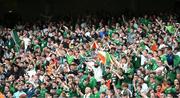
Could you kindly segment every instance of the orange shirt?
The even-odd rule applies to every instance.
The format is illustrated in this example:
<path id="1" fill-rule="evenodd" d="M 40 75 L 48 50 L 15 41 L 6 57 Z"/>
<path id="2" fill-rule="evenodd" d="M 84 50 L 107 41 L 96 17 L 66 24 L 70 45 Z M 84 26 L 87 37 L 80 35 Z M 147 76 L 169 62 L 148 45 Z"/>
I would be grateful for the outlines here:
<path id="1" fill-rule="evenodd" d="M 110 85 L 111 81 L 110 78 L 106 83 L 106 85 L 108 88 L 109 89 L 110 89 Z"/>
<path id="2" fill-rule="evenodd" d="M 161 98 L 162 90 L 158 91 L 157 90 L 156 96 L 159 98 Z"/>
<path id="3" fill-rule="evenodd" d="M 152 51 L 156 51 L 158 48 L 157 44 L 153 44 L 151 47 L 151 49 Z"/>
<path id="4" fill-rule="evenodd" d="M 49 64 L 49 66 L 47 66 L 47 74 L 50 75 L 52 74 L 53 70 L 53 68 L 55 64 Z"/>
<path id="5" fill-rule="evenodd" d="M 168 85 L 165 81 L 163 84 L 162 82 L 162 87 L 161 92 L 163 92 L 168 86 Z"/>
<path id="6" fill-rule="evenodd" d="M 0 98 L 5 98 L 5 97 L 0 91 Z"/>

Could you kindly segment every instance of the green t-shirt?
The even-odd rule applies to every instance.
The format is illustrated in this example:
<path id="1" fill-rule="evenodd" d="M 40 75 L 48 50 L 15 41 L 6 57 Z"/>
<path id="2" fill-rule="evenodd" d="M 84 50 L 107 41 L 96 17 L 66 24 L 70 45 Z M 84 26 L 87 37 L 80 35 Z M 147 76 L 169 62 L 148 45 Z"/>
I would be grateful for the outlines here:
<path id="1" fill-rule="evenodd" d="M 66 58 L 68 64 L 72 64 L 72 63 L 74 60 L 74 56 L 67 55 Z"/>
<path id="2" fill-rule="evenodd" d="M 164 77 L 160 75 L 156 75 L 155 78 L 155 79 L 157 83 L 157 84 L 161 84 L 163 81 Z"/>
<path id="3" fill-rule="evenodd" d="M 89 84 L 88 84 L 90 88 L 94 89 L 92 88 L 96 87 L 97 83 L 97 81 L 93 76 L 90 80 Z"/>
<path id="4" fill-rule="evenodd" d="M 94 94 L 94 98 L 100 98 L 100 93 L 98 92 Z"/>
<path id="5" fill-rule="evenodd" d="M 80 60 L 80 64 L 83 64 L 85 61 L 86 60 L 84 56 L 82 55 L 81 54 L 79 58 Z"/>
<path id="6" fill-rule="evenodd" d="M 160 58 L 163 63 L 165 63 L 167 60 L 166 55 L 161 55 Z"/>
<path id="7" fill-rule="evenodd" d="M 102 92 L 106 92 L 107 88 L 108 90 L 107 86 L 103 85 L 101 85 L 100 88 L 99 92 L 102 93 Z"/>
<path id="8" fill-rule="evenodd" d="M 136 98 L 142 98 L 140 92 L 135 91 L 138 92 L 136 94 Z"/>
<path id="9" fill-rule="evenodd" d="M 155 83 L 149 83 L 149 87 L 153 89 L 154 90 L 156 90 L 157 84 Z"/>
<path id="10" fill-rule="evenodd" d="M 138 29 L 138 26 L 135 22 L 133 26 L 135 29 Z"/>
<path id="11" fill-rule="evenodd" d="M 78 93 L 75 91 L 70 90 L 68 93 L 69 93 L 69 97 L 71 98 L 74 97 L 78 97 Z"/>
<path id="12" fill-rule="evenodd" d="M 124 76 L 123 82 L 131 84 L 132 82 L 132 80 L 134 72 L 134 68 L 128 68 L 128 71 L 126 73 L 125 72 L 123 76 Z"/>
<path id="13" fill-rule="evenodd" d="M 117 77 L 115 84 L 116 89 L 117 88 L 121 88 L 123 80 L 121 80 L 118 78 Z"/>
<path id="14" fill-rule="evenodd" d="M 172 83 L 176 78 L 176 72 L 174 71 L 168 71 L 167 76 L 167 78 L 171 80 Z"/>
<path id="15" fill-rule="evenodd" d="M 140 48 L 141 46 L 142 50 L 145 50 L 146 48 L 145 44 L 143 43 L 145 42 L 141 42 L 140 44 Z"/>
<path id="16" fill-rule="evenodd" d="M 152 59 L 150 60 L 151 64 L 147 64 L 145 65 L 145 69 L 149 70 L 153 70 L 153 71 L 157 69 L 158 67 L 158 66 L 155 59 Z"/>
<path id="17" fill-rule="evenodd" d="M 112 39 L 112 42 L 117 45 L 119 46 L 123 44 L 123 43 L 116 39 Z"/>
<path id="18" fill-rule="evenodd" d="M 41 43 L 42 39 L 42 36 L 40 35 L 41 36 L 37 36 L 38 41 L 40 41 Z"/>
<path id="19" fill-rule="evenodd" d="M 91 56 L 91 50 L 87 50 L 85 54 L 86 57 Z"/>
<path id="20" fill-rule="evenodd" d="M 4 92 L 4 85 L 0 85 L 0 92 Z"/>
<path id="21" fill-rule="evenodd" d="M 44 98 L 46 93 L 47 93 L 48 90 L 44 88 L 45 89 L 41 89 L 40 92 L 40 97 Z"/>
<path id="22" fill-rule="evenodd" d="M 167 26 L 165 26 L 167 31 L 172 34 L 176 33 L 175 32 L 175 27 L 171 25 Z"/>
<path id="23" fill-rule="evenodd" d="M 112 38 L 113 30 L 109 29 L 108 32 L 109 37 Z"/>
<path id="24" fill-rule="evenodd" d="M 113 55 L 114 55 L 114 57 L 118 60 L 120 60 L 120 55 L 116 50 Z"/>
<path id="25" fill-rule="evenodd" d="M 174 55 L 174 61 L 173 59 L 174 63 L 174 67 L 179 66 L 180 62 L 180 57 L 178 55 Z"/>
<path id="26" fill-rule="evenodd" d="M 43 40 L 42 39 L 41 46 L 41 50 L 43 50 L 43 47 L 44 49 L 47 45 L 47 41 Z"/>
<path id="27" fill-rule="evenodd" d="M 141 58 L 135 55 L 132 56 L 132 61 L 131 62 L 136 70 L 137 69 L 141 66 Z"/>
<path id="28" fill-rule="evenodd" d="M 15 88 L 13 84 L 11 84 L 10 87 L 10 91 L 12 94 L 15 93 Z"/>
<path id="29" fill-rule="evenodd" d="M 63 32 L 63 37 L 66 38 L 67 38 L 67 32 Z"/>
<path id="30" fill-rule="evenodd" d="M 42 69 L 43 67 L 45 70 L 47 62 L 46 60 L 45 60 L 42 65 Z"/>
<path id="31" fill-rule="evenodd" d="M 164 92 L 166 94 L 175 94 L 176 93 L 176 89 L 171 87 L 167 88 L 166 88 Z"/>
<path id="32" fill-rule="evenodd" d="M 82 92 L 84 93 L 85 91 L 86 86 L 84 84 L 84 79 L 85 81 L 88 76 L 87 75 L 83 75 L 80 80 L 79 82 L 79 86 Z"/>
<path id="33" fill-rule="evenodd" d="M 140 20 L 141 23 L 146 25 L 146 26 L 151 23 L 150 20 L 143 18 L 141 19 Z"/>
<path id="34" fill-rule="evenodd" d="M 152 66 L 152 70 L 156 70 L 158 67 L 157 63 L 155 59 L 151 59 Z"/>
<path id="35" fill-rule="evenodd" d="M 59 95 L 61 95 L 62 91 L 63 91 L 62 88 L 60 88 L 56 90 L 56 94 Z"/>
<path id="36" fill-rule="evenodd" d="M 40 48 L 41 50 L 41 46 L 37 44 L 35 45 L 34 46 L 34 50 L 39 49 Z"/>
<path id="37" fill-rule="evenodd" d="M 146 70 L 152 70 L 152 65 L 148 64 L 146 64 L 145 67 Z"/>
<path id="38" fill-rule="evenodd" d="M 112 74 L 110 73 L 106 73 L 106 72 L 105 70 L 103 77 L 107 80 L 111 79 Z"/>

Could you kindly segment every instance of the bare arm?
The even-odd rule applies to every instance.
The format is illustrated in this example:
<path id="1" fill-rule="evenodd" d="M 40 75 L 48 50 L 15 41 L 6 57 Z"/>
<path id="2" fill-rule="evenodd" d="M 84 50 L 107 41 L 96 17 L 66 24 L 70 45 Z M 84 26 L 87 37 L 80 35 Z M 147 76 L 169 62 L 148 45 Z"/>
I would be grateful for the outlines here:
<path id="1" fill-rule="evenodd" d="M 165 30 L 163 30 L 164 26 L 162 23 L 162 19 L 160 22 L 158 19 L 155 19 L 156 21 L 160 26 L 163 31 Z"/>
<path id="2" fill-rule="evenodd" d="M 79 96 L 83 96 L 84 95 L 78 87 L 77 86 L 76 91 L 81 95 Z"/>
<path id="3" fill-rule="evenodd" d="M 112 83 L 114 91 L 115 91 L 116 96 L 119 96 L 117 89 L 118 88 L 116 88 L 114 83 Z"/>
<path id="4" fill-rule="evenodd" d="M 114 75 L 115 73 L 119 79 L 123 79 L 124 77 L 119 75 L 117 72 L 113 71 Z"/>

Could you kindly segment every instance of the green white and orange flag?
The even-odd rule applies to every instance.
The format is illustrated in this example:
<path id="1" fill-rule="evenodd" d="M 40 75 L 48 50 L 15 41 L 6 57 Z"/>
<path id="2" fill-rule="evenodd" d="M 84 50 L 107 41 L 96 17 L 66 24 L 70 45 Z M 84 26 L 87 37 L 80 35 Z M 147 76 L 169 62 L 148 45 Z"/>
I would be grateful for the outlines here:
<path id="1" fill-rule="evenodd" d="M 107 52 L 102 51 L 98 51 L 98 53 L 97 57 L 100 61 L 102 64 L 113 63 L 111 55 Z"/>
<path id="2" fill-rule="evenodd" d="M 19 51 L 20 47 L 21 41 L 18 35 L 17 31 L 13 30 L 11 33 L 11 35 L 16 45 L 17 50 Z"/>

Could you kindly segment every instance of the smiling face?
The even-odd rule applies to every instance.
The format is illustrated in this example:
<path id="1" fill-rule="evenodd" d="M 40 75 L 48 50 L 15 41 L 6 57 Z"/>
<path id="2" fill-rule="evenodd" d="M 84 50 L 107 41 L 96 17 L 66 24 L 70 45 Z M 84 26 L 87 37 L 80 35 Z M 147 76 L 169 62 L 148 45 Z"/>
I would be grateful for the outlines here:
<path id="1" fill-rule="evenodd" d="M 179 85 L 179 82 L 176 78 L 174 81 L 174 85 Z"/>
<path id="2" fill-rule="evenodd" d="M 127 59 L 126 58 L 122 58 L 122 62 L 123 64 L 127 63 Z"/>
<path id="3" fill-rule="evenodd" d="M 147 53 L 149 53 L 145 50 L 144 49 L 143 54 L 146 58 L 147 57 Z"/>
<path id="4" fill-rule="evenodd" d="M 157 52 L 153 52 L 153 57 L 157 57 L 158 55 L 158 53 Z"/>
<path id="5" fill-rule="evenodd" d="M 156 89 L 157 91 L 161 91 L 161 85 L 158 85 Z"/>
<path id="6" fill-rule="evenodd" d="M 161 56 L 162 55 L 162 51 L 160 51 L 162 50 L 158 51 L 158 56 Z"/>
<path id="7" fill-rule="evenodd" d="M 85 93 L 87 94 L 91 93 L 91 88 L 87 87 L 86 86 Z"/>

